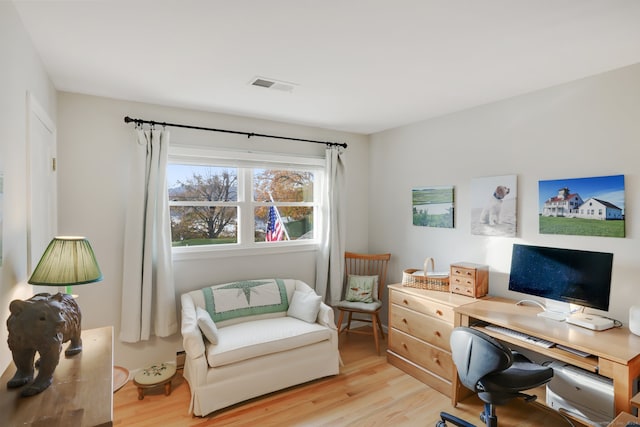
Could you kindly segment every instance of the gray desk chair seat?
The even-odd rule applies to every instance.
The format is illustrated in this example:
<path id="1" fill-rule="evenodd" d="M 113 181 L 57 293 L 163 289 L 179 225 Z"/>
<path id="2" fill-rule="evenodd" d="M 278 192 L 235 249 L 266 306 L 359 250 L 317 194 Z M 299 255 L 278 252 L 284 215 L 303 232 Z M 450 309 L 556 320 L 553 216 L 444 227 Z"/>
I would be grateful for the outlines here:
<path id="1" fill-rule="evenodd" d="M 502 405 L 514 398 L 523 398 L 527 401 L 535 400 L 536 396 L 522 393 L 522 391 L 540 386 L 550 381 L 553 375 L 553 369 L 536 364 L 521 354 L 512 351 L 501 343 L 488 335 L 475 329 L 464 327 L 458 327 L 453 330 L 450 341 L 453 360 L 457 370 L 460 381 L 464 386 L 478 393 L 478 397 L 485 403 L 480 419 L 489 427 L 497 427 L 497 418 L 494 405 Z M 473 427 L 473 425 L 450 414 L 441 412 L 441 420 L 435 425 L 439 427 L 446 426 L 447 421 L 458 426 Z"/>

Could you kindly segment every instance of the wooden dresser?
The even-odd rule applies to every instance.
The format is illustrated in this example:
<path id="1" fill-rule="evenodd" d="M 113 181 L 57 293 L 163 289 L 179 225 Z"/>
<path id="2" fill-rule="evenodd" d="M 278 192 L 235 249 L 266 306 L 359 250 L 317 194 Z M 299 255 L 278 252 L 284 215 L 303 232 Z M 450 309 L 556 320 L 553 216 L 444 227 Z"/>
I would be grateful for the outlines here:
<path id="1" fill-rule="evenodd" d="M 388 362 L 449 397 L 453 394 L 452 386 L 455 373 L 455 366 L 452 360 L 449 342 L 451 332 L 454 326 L 454 307 L 476 302 L 471 298 L 446 292 L 419 289 L 407 287 L 400 284 L 388 285 L 389 293 L 388 346 L 387 355 Z"/>

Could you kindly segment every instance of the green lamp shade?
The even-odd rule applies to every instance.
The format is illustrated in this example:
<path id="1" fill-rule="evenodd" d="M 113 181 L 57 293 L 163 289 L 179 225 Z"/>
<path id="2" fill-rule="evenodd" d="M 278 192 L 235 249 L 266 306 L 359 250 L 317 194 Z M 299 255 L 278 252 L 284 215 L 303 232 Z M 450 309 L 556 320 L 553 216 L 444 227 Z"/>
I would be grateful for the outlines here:
<path id="1" fill-rule="evenodd" d="M 86 238 L 73 236 L 58 236 L 53 239 L 48 246 L 30 278 L 27 282 L 34 285 L 51 286 L 57 286 L 78 285 L 101 281 L 103 277 L 90 244 Z"/>

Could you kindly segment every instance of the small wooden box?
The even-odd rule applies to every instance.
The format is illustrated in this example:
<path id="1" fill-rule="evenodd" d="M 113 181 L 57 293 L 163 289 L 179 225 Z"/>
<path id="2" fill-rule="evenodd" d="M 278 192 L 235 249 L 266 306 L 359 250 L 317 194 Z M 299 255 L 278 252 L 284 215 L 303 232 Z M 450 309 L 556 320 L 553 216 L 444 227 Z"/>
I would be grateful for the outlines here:
<path id="1" fill-rule="evenodd" d="M 488 284 L 489 270 L 487 265 L 478 264 L 466 262 L 458 262 L 450 265 L 450 292 L 475 298 L 479 298 L 488 294 Z"/>

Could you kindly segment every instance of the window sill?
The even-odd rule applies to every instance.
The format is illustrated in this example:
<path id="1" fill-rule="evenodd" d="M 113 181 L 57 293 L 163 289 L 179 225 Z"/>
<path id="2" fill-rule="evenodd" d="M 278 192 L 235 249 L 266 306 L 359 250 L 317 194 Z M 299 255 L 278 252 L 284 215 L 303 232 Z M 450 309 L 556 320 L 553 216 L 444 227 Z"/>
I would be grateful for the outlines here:
<path id="1" fill-rule="evenodd" d="M 227 246 L 223 247 L 207 247 L 201 246 L 173 248 L 172 253 L 172 259 L 174 262 L 195 260 L 200 259 L 210 259 L 251 256 L 261 256 L 275 254 L 296 253 L 310 251 L 317 251 L 319 247 L 319 243 L 295 242 L 273 244 L 267 243 L 256 244 L 251 247 Z"/>

